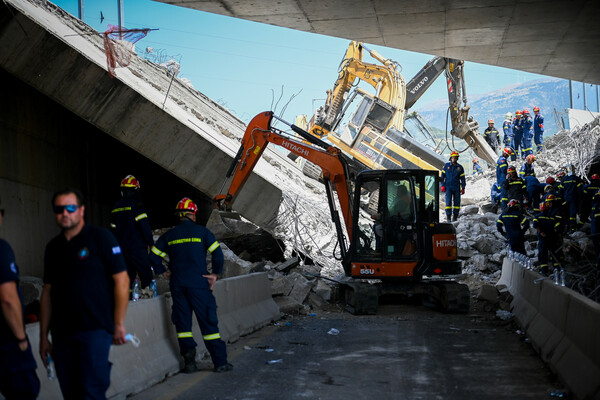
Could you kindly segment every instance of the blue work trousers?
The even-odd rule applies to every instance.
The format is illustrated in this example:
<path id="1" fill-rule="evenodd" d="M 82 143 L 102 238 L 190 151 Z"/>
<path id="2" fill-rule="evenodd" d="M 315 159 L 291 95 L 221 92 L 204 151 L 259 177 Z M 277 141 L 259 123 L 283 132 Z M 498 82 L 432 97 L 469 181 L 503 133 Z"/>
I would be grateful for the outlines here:
<path id="1" fill-rule="evenodd" d="M 575 200 L 570 200 L 572 201 L 567 201 L 568 217 L 570 218 L 566 221 L 567 229 L 567 233 L 569 230 L 575 230 L 577 227 L 577 215 L 579 212 L 578 202 Z"/>
<path id="2" fill-rule="evenodd" d="M 522 140 L 522 153 L 521 158 L 525 159 L 528 155 L 533 154 L 532 141 L 532 135 L 528 133 L 524 133 Z"/>
<path id="3" fill-rule="evenodd" d="M 512 147 L 514 151 L 513 152 L 511 156 L 511 161 L 516 161 L 517 157 L 518 157 L 519 149 L 521 149 L 521 154 L 523 151 L 523 134 L 515 134 L 513 138 L 513 145 Z"/>
<path id="4" fill-rule="evenodd" d="M 210 354 L 213 364 L 217 367 L 227 364 L 226 344 L 220 337 L 218 325 L 217 311 L 217 307 L 215 299 L 211 291 L 205 289 L 185 287 L 171 285 L 171 293 L 173 301 L 172 312 L 172 321 L 176 327 L 180 352 L 183 355 L 189 351 L 195 349 L 197 345 L 192 335 L 192 311 L 195 313 L 203 338 L 206 348 Z"/>
<path id="5" fill-rule="evenodd" d="M 535 132 L 534 135 L 534 141 L 536 145 L 536 152 L 538 153 L 542 151 L 543 149 L 543 132 Z"/>
<path id="6" fill-rule="evenodd" d="M 26 351 L 21 351 L 16 341 L 12 341 L 0 344 L 0 392 L 6 400 L 32 400 L 37 398 L 40 390 L 40 382 L 37 376 L 36 371 L 37 366 L 32 353 L 30 343 Z"/>
<path id="7" fill-rule="evenodd" d="M 461 199 L 461 192 L 460 188 L 446 188 L 446 194 L 445 201 L 446 205 L 445 210 L 447 217 L 449 218 L 453 215 L 457 217 L 459 213 L 460 209 Z"/>
<path id="8" fill-rule="evenodd" d="M 65 400 L 76 399 L 106 399 L 106 392 L 110 385 L 110 378 L 111 364 L 109 360 L 109 353 L 112 342 L 112 334 L 102 329 L 89 331 L 79 332 L 69 336 L 57 338 L 53 338 L 53 354 L 57 376 L 62 393 Z"/>

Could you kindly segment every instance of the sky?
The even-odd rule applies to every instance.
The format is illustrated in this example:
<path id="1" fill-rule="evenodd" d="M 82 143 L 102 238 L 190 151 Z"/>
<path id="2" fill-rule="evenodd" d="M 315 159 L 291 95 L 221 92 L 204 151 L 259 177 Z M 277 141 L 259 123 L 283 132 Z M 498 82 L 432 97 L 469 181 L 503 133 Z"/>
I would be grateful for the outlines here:
<path id="1" fill-rule="evenodd" d="M 171 58 L 181 63 L 180 78 L 188 78 L 196 89 L 227 108 L 246 123 L 260 112 L 271 110 L 288 121 L 294 122 L 296 115 L 305 114 L 312 116 L 314 109 L 323 104 L 327 89 L 332 88 L 337 76 L 338 66 L 351 40 L 330 37 L 247 21 L 146 0 L 124 0 L 124 27 L 129 28 L 152 28 L 148 35 L 135 46 L 139 55 L 144 57 L 147 46 L 155 49 L 151 57 L 165 62 Z M 465 64 L 466 95 L 486 93 L 513 84 L 544 78 L 540 75 L 469 62 Z M 83 20 L 99 32 L 104 32 L 109 24 L 118 25 L 117 0 L 85 0 Z M 368 48 L 400 63 L 404 80 L 408 81 L 434 56 L 367 44 Z M 415 105 L 413 109 L 435 100 L 447 98 L 444 79 L 439 78 Z M 78 16 L 78 0 L 57 0 L 53 2 L 73 15 Z M 595 102 L 595 89 L 587 93 L 589 101 Z M 369 55 L 364 61 L 374 62 Z M 105 18 L 101 23 L 100 12 Z"/>

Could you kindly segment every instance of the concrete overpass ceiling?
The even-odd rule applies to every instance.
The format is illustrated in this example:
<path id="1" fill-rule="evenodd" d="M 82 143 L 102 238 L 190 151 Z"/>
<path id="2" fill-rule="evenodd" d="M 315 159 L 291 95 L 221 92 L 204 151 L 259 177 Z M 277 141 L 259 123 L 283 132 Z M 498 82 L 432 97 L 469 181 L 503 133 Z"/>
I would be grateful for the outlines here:
<path id="1" fill-rule="evenodd" d="M 423 53 L 460 59 L 578 81 L 600 84 L 600 0 L 428 0 L 412 1 L 400 0 L 210 0 L 154 0 L 160 2 L 283 27 Z"/>

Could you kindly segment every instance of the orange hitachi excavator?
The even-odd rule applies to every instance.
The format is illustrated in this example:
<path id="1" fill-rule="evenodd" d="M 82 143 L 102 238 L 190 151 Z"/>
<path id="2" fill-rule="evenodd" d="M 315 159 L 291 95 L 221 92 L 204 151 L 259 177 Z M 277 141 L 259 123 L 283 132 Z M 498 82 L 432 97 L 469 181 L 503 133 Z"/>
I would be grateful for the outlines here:
<path id="1" fill-rule="evenodd" d="M 214 197 L 216 208 L 228 211 L 269 143 L 283 147 L 291 152 L 312 162 L 321 168 L 332 219 L 336 228 L 342 265 L 346 275 L 356 279 L 343 283 L 348 310 L 356 314 L 372 314 L 377 312 L 379 296 L 385 294 L 425 295 L 429 299 L 434 299 L 446 312 L 467 312 L 469 308 L 469 292 L 467 287 L 452 280 L 452 276 L 461 274 L 461 262 L 457 259 L 456 232 L 453 224 L 439 223 L 439 171 L 418 169 L 374 170 L 364 171 L 355 176 L 350 176 L 347 158 L 340 149 L 336 148 L 296 126 L 288 123 L 269 112 L 264 112 L 254 117 L 247 127 L 241 146 L 227 173 L 226 182 L 230 180 L 228 192 Z M 311 145 L 293 139 L 272 125 L 274 119 L 283 122 Z M 364 224 L 365 211 L 372 220 Z M 381 281 L 376 284 L 368 283 L 365 279 Z M 358 223 L 362 211 L 363 221 Z"/>

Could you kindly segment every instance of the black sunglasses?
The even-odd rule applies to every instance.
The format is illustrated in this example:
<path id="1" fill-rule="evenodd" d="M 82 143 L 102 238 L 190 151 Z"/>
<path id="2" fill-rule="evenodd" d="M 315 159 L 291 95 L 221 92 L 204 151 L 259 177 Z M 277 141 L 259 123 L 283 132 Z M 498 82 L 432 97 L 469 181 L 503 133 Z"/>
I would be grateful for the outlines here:
<path id="1" fill-rule="evenodd" d="M 55 214 L 62 214 L 64 211 L 66 209 L 68 213 L 73 213 L 77 210 L 79 206 L 74 204 L 68 204 L 70 205 L 60 206 L 53 206 L 53 210 Z"/>

